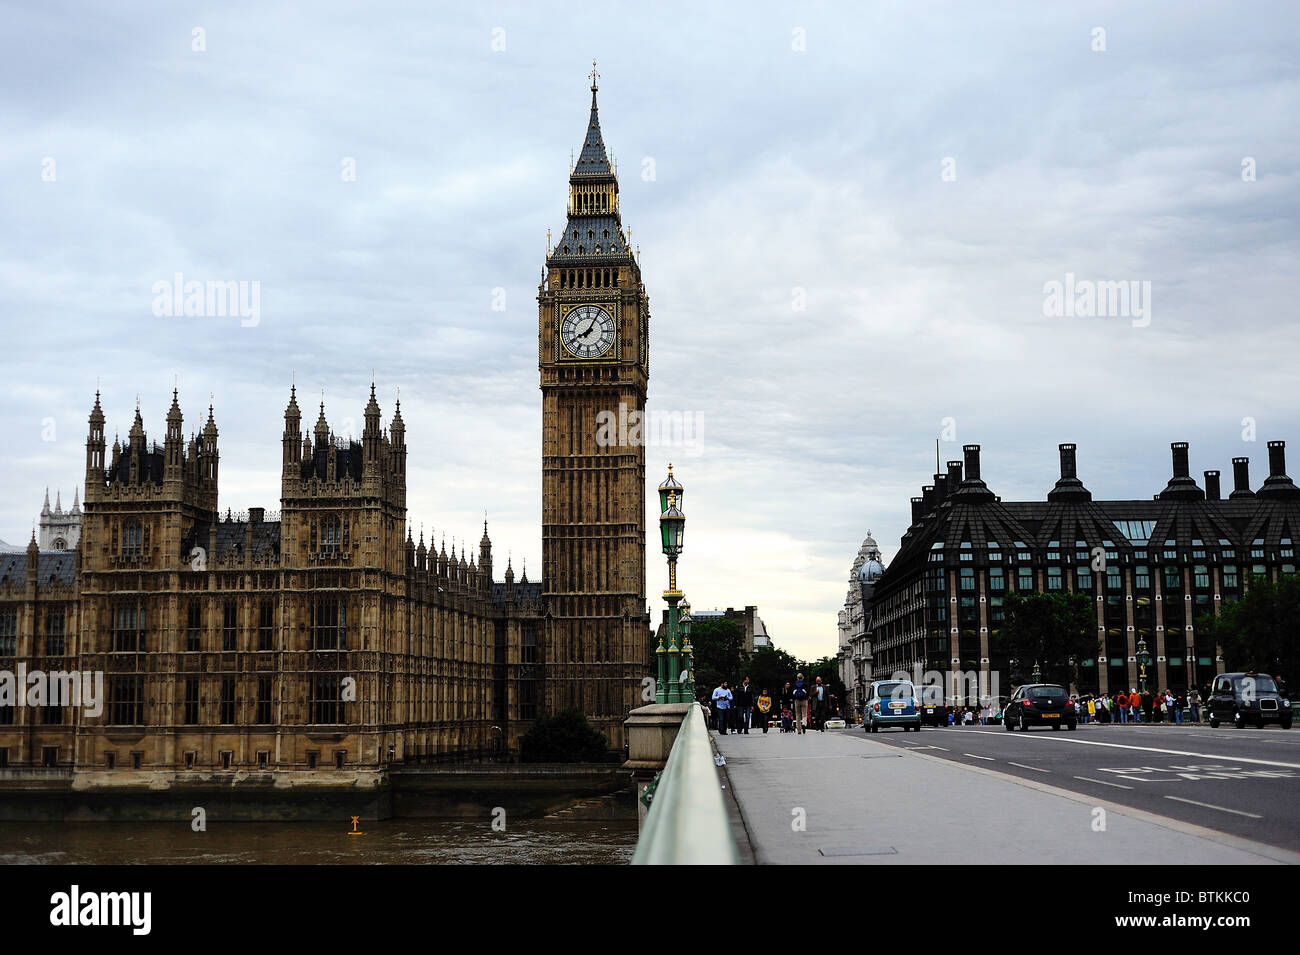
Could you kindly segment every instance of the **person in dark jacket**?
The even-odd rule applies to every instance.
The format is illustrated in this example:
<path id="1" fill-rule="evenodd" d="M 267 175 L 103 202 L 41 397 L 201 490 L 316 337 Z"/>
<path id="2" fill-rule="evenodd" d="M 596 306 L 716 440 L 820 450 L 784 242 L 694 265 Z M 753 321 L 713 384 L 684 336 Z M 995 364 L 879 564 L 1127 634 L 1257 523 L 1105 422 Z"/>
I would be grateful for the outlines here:
<path id="1" fill-rule="evenodd" d="M 750 680 L 749 676 L 745 676 L 741 684 L 735 690 L 735 701 L 737 709 L 737 721 L 736 731 L 748 735 L 752 721 L 753 709 L 755 702 L 755 692 Z"/>

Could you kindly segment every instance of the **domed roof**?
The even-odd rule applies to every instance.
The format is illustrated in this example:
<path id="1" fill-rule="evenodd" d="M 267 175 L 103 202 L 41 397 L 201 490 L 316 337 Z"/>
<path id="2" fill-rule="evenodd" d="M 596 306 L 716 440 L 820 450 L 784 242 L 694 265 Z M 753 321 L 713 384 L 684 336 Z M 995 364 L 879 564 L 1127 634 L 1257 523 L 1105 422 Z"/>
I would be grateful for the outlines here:
<path id="1" fill-rule="evenodd" d="M 881 560 L 881 555 L 877 544 L 869 530 L 868 535 L 861 546 L 854 562 L 851 578 L 861 581 L 872 581 L 880 577 L 884 572 L 884 566 Z"/>
<path id="2" fill-rule="evenodd" d="M 858 579 L 862 581 L 872 581 L 883 575 L 884 571 L 884 565 L 877 559 L 873 557 L 863 562 L 858 571 Z"/>

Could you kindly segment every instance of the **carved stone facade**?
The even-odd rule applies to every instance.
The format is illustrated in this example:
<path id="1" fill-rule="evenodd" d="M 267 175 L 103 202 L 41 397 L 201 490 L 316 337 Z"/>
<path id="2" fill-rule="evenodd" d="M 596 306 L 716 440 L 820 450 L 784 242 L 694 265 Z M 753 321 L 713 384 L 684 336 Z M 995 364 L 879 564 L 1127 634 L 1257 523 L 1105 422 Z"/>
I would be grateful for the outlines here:
<path id="1" fill-rule="evenodd" d="M 335 437 L 322 410 L 312 433 L 303 435 L 295 396 L 285 412 L 280 519 L 256 508 L 238 517 L 218 512 L 219 448 L 212 408 L 201 433 L 185 442 L 175 394 L 163 445 L 149 443 L 138 411 L 125 446 L 115 443 L 107 461 L 99 396 L 89 421 L 84 534 L 76 552 L 42 555 L 33 539 L 26 554 L 0 557 L 0 670 L 104 673 L 102 712 L 94 716 L 84 707 L 0 706 L 0 763 L 10 766 L 60 766 L 93 773 L 125 768 L 161 772 L 281 769 L 375 771 L 393 762 L 499 753 L 514 748 L 537 714 L 541 691 L 535 666 L 542 618 L 541 585 L 515 580 L 512 568 L 495 584 L 486 522 L 477 560 L 414 542 L 405 526 L 406 447 L 400 407 L 384 430 L 372 388 L 361 441 Z"/>

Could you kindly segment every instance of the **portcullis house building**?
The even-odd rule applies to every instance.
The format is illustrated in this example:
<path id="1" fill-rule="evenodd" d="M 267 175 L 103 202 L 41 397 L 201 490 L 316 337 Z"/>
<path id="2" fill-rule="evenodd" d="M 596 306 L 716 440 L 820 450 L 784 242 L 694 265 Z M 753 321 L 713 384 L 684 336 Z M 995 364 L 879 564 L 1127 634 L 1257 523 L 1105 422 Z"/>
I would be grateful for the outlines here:
<path id="1" fill-rule="evenodd" d="M 1219 470 L 1204 471 L 1204 488 L 1190 475 L 1187 443 L 1172 443 L 1172 477 L 1151 500 L 1095 501 L 1077 473 L 1075 444 L 1060 444 L 1060 477 L 1041 502 L 1004 502 L 982 480 L 979 445 L 966 445 L 963 461 L 952 461 L 912 501 L 912 520 L 891 563 L 874 585 L 872 663 L 877 674 L 920 670 L 997 672 L 1002 693 L 1010 693 L 1010 662 L 997 652 L 996 635 L 1003 622 L 1005 597 L 1012 592 L 1076 592 L 1094 597 L 1100 655 L 1080 662 L 1078 690 L 1104 693 L 1138 686 L 1137 643 L 1144 641 L 1154 663 L 1148 669 L 1148 686 L 1176 689 L 1204 686 L 1223 666 L 1220 648 L 1195 628 L 1195 619 L 1241 597 L 1251 573 L 1273 580 L 1296 571 L 1295 540 L 1300 528 L 1300 490 L 1286 473 L 1284 441 L 1268 443 L 1269 475 L 1257 490 L 1250 487 L 1248 457 L 1233 458 L 1233 488 L 1222 495 Z"/>

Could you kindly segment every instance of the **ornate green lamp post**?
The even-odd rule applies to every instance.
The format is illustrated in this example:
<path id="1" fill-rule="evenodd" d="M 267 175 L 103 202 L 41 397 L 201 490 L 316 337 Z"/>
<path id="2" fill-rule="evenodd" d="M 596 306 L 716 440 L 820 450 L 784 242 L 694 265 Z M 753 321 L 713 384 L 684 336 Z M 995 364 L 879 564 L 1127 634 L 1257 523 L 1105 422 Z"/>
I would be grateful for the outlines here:
<path id="1" fill-rule="evenodd" d="M 693 621 L 688 600 L 683 599 L 680 604 L 679 628 L 682 634 L 682 642 L 681 677 L 682 681 L 681 692 L 682 701 L 689 702 L 694 701 L 695 693 L 693 674 L 693 648 L 690 642 L 690 634 Z"/>
<path id="2" fill-rule="evenodd" d="M 666 649 L 662 643 L 657 651 L 660 662 L 660 677 L 656 690 L 656 702 L 676 703 L 683 702 L 681 685 L 678 679 L 680 660 L 680 650 L 678 644 L 678 603 L 683 597 L 676 584 L 676 562 L 683 546 L 685 516 L 680 506 L 685 489 L 673 476 L 671 463 L 667 478 L 658 487 L 661 506 L 660 522 L 663 551 L 669 562 L 669 587 L 663 594 L 669 606 L 668 621 L 668 641 Z"/>
<path id="3" fill-rule="evenodd" d="M 1151 662 L 1151 657 L 1148 651 L 1147 645 L 1144 637 L 1140 637 L 1137 648 L 1137 652 L 1139 667 L 1140 693 L 1146 694 L 1146 685 L 1147 667 Z"/>
<path id="4" fill-rule="evenodd" d="M 1032 681 L 1036 684 L 1041 682 L 1042 673 L 1038 662 L 1036 659 L 1032 672 Z"/>

